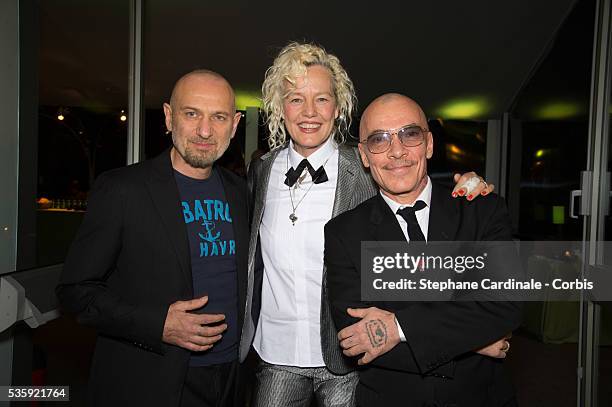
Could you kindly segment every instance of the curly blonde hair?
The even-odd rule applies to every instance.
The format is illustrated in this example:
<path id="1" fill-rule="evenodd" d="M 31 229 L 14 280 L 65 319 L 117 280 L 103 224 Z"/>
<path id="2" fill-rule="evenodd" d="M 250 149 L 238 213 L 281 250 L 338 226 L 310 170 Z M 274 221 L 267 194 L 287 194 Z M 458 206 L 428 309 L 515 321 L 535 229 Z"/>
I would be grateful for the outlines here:
<path id="1" fill-rule="evenodd" d="M 357 101 L 353 83 L 335 55 L 329 54 L 321 47 L 314 44 L 291 42 L 282 49 L 274 61 L 273 65 L 267 69 L 262 87 L 263 109 L 270 134 L 267 142 L 272 150 L 285 144 L 287 138 L 285 126 L 283 122 L 283 99 L 289 94 L 285 89 L 285 81 L 295 84 L 296 77 L 306 76 L 307 68 L 314 65 L 321 65 L 331 72 L 333 92 L 339 115 L 335 122 L 332 130 L 337 143 L 344 143 L 351 123 L 353 110 L 356 106 Z"/>

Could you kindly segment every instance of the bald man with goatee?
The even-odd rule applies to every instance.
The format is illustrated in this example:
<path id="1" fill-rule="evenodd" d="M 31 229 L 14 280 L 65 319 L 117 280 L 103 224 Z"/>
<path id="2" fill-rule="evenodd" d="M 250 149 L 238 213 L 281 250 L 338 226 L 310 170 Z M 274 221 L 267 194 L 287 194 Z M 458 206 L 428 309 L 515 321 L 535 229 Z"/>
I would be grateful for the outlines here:
<path id="1" fill-rule="evenodd" d="M 427 174 L 427 160 L 432 157 L 434 140 L 423 111 L 415 101 L 400 94 L 387 94 L 376 99 L 365 110 L 361 119 L 359 150 L 363 163 L 370 171 L 379 189 L 379 193 L 355 208 L 331 220 L 325 227 L 325 264 L 327 268 L 328 297 L 343 352 L 360 364 L 357 406 L 424 406 L 487 407 L 516 405 L 514 392 L 501 363 L 509 348 L 508 335 L 520 325 L 520 306 L 515 303 L 501 302 L 480 303 L 468 302 L 361 302 L 361 243 L 376 241 L 428 242 L 449 240 L 464 241 L 512 241 L 511 224 L 503 199 L 493 194 L 471 202 L 452 199 L 450 190 L 433 182 Z"/>
<path id="2" fill-rule="evenodd" d="M 252 315 L 245 315 L 247 283 L 248 223 L 247 189 L 245 181 L 214 164 L 225 151 L 234 135 L 241 115 L 236 112 L 232 87 L 220 74 L 206 70 L 195 70 L 181 77 L 174 87 L 170 102 L 163 105 L 167 130 L 172 134 L 172 146 L 156 158 L 101 174 L 92 189 L 87 213 L 67 257 L 57 293 L 65 309 L 76 315 L 78 321 L 95 328 L 98 334 L 91 370 L 88 406 L 132 406 L 197 407 L 234 405 L 235 399 L 239 343 L 243 326 L 253 326 Z"/>

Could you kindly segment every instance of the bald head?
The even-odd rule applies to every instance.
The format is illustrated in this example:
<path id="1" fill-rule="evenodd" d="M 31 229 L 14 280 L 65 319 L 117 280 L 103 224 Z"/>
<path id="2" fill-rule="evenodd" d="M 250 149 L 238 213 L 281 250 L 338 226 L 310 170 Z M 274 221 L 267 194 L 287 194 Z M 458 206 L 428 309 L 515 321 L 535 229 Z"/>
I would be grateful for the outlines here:
<path id="1" fill-rule="evenodd" d="M 380 188 L 381 192 L 391 199 L 402 204 L 412 204 L 427 185 L 427 160 L 433 155 L 433 138 L 428 129 L 426 116 L 420 106 L 413 100 L 400 94 L 390 93 L 377 98 L 364 110 L 360 125 L 360 142 L 358 146 L 364 165 L 369 168 L 373 178 Z"/>
<path id="2" fill-rule="evenodd" d="M 170 102 L 170 106 L 176 106 L 177 102 L 181 95 L 191 88 L 195 83 L 200 84 L 210 83 L 213 87 L 226 93 L 232 104 L 232 110 L 235 111 L 235 96 L 234 91 L 231 85 L 223 76 L 216 72 L 205 69 L 197 69 L 186 74 L 177 80 L 172 91 Z"/>
<path id="3" fill-rule="evenodd" d="M 385 130 L 394 129 L 411 124 L 417 125 L 423 128 L 427 128 L 427 119 L 425 114 L 419 105 L 412 99 L 406 96 L 396 93 L 390 93 L 380 96 L 370 103 L 363 113 L 361 118 L 360 129 L 360 140 L 364 140 L 375 130 Z"/>
<path id="4" fill-rule="evenodd" d="M 183 174 L 196 179 L 204 179 L 210 176 L 214 162 L 219 159 L 229 146 L 230 141 L 234 136 L 241 114 L 236 112 L 235 105 L 234 92 L 227 80 L 215 72 L 206 70 L 197 70 L 189 73 L 180 78 L 174 86 L 170 102 L 163 104 L 166 128 L 172 135 L 173 147 L 170 153 L 173 167 Z"/>

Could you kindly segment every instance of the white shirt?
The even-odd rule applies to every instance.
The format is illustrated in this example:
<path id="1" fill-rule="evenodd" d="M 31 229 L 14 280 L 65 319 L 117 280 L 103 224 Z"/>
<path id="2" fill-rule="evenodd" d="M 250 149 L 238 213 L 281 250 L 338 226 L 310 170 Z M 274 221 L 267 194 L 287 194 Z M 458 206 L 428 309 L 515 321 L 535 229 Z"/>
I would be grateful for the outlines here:
<path id="1" fill-rule="evenodd" d="M 427 175 L 427 184 L 423 191 L 419 195 L 414 202 L 419 200 L 423 201 L 427 206 L 415 213 L 417 221 L 426 240 L 427 240 L 430 208 L 432 187 L 430 178 Z M 379 193 L 393 212 L 404 234 L 407 241 L 410 241 L 407 229 L 407 223 L 403 217 L 396 212 L 408 206 L 412 207 L 415 204 L 409 205 L 403 205 L 393 200 L 382 192 Z M 405 342 L 406 339 L 402 329 L 397 319 L 395 320 L 399 333 L 400 341 Z"/>
<path id="2" fill-rule="evenodd" d="M 259 230 L 264 268 L 261 310 L 253 346 L 264 361 L 274 364 L 303 367 L 324 367 L 320 335 L 320 313 L 324 247 L 324 225 L 331 219 L 338 176 L 338 147 L 331 137 L 307 159 L 315 170 L 323 165 L 329 181 L 313 185 L 311 175 L 304 169 L 303 180 L 290 189 L 284 182 L 285 174 L 290 167 L 296 168 L 303 157 L 294 150 L 292 141 L 288 148 L 279 152 L 272 166 L 265 200 L 264 213 Z M 297 220 L 293 226 L 289 216 L 294 210 Z"/>

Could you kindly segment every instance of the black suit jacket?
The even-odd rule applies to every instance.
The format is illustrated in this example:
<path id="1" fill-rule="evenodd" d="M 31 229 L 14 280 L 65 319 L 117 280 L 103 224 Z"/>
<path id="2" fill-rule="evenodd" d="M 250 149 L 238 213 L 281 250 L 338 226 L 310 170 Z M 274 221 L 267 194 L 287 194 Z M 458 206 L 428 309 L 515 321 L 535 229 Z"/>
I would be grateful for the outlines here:
<path id="1" fill-rule="evenodd" d="M 501 361 L 479 355 L 472 351 L 495 341 L 518 327 L 520 323 L 520 304 L 504 302 L 436 302 L 397 302 L 365 303 L 360 301 L 360 245 L 362 241 L 406 241 L 397 219 L 381 196 L 378 194 L 356 208 L 331 220 L 325 227 L 325 254 L 328 294 L 334 320 L 339 330 L 357 321 L 346 314 L 346 308 L 374 306 L 394 312 L 406 337 L 405 341 L 360 370 L 360 382 L 357 392 L 358 404 L 364 406 L 462 406 L 466 407 L 508 405 L 514 399 L 512 386 L 505 376 Z M 481 197 L 472 202 L 450 198 L 450 189 L 433 183 L 427 241 L 512 241 L 511 227 L 505 204 L 497 195 Z"/>
<path id="2" fill-rule="evenodd" d="M 91 192 L 87 213 L 68 254 L 57 294 L 66 311 L 76 314 L 78 322 L 95 327 L 99 333 L 91 368 L 90 387 L 90 404 L 104 406 L 150 405 L 155 406 L 178 406 L 190 355 L 190 351 L 161 342 L 168 306 L 176 301 L 193 299 L 193 292 L 189 243 L 171 163 L 169 150 L 154 159 L 107 172 L 99 176 Z M 245 301 L 249 219 L 246 181 L 217 166 L 231 208 L 236 246 L 239 322 L 242 327 Z"/>

